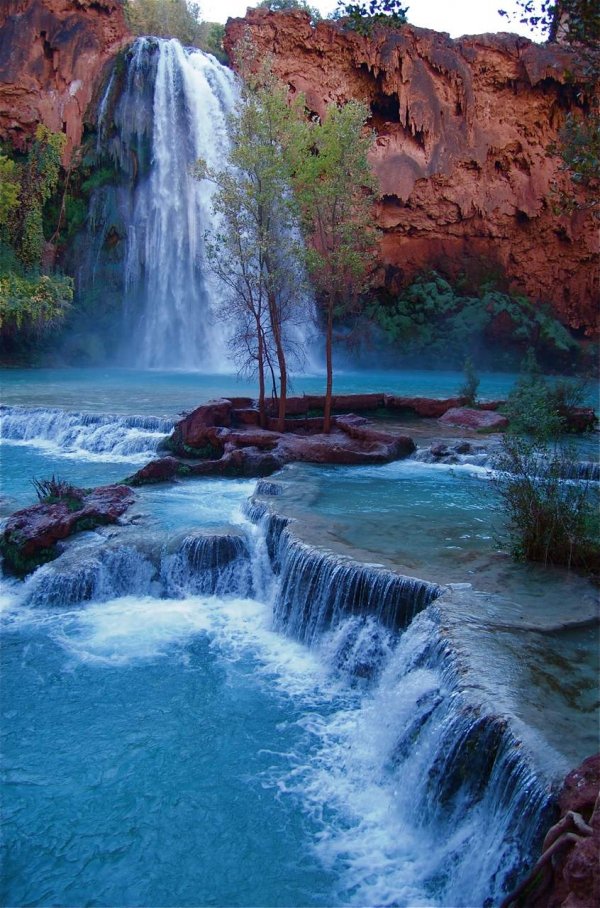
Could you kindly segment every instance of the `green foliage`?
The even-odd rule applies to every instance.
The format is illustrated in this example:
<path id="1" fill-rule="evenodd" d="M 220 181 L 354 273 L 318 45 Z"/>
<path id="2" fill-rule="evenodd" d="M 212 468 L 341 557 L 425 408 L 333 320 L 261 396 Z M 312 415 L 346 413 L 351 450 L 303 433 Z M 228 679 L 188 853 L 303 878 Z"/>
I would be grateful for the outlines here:
<path id="1" fill-rule="evenodd" d="M 389 28 L 397 28 L 406 23 L 408 7 L 403 7 L 400 0 L 361 0 L 355 3 L 350 3 L 339 0 L 337 6 L 333 14 L 333 18 L 343 20 L 346 27 L 363 35 L 370 35 L 374 27 L 379 25 Z"/>
<path id="2" fill-rule="evenodd" d="M 480 379 L 475 369 L 473 361 L 471 357 L 466 357 L 463 368 L 464 369 L 465 381 L 464 385 L 459 389 L 458 394 L 461 397 L 465 397 L 469 406 L 475 406 L 477 397 L 477 391 L 480 383 Z"/>
<path id="3" fill-rule="evenodd" d="M 222 311 L 233 329 L 231 348 L 241 372 L 258 375 L 261 417 L 265 418 L 265 375 L 271 374 L 275 394 L 275 372 L 279 373 L 280 420 L 283 416 L 287 385 L 287 362 L 292 346 L 285 333 L 290 322 L 301 317 L 299 302 L 302 292 L 299 243 L 296 234 L 296 204 L 289 190 L 290 174 L 286 144 L 299 117 L 299 102 L 288 106 L 286 89 L 275 80 L 266 64 L 257 68 L 256 53 L 250 41 L 241 41 L 236 48 L 236 61 L 245 78 L 239 107 L 230 118 L 230 148 L 224 169 L 209 168 L 204 161 L 198 162 L 197 177 L 210 180 L 216 187 L 212 203 L 219 227 L 219 234 L 208 237 L 206 246 L 209 262 L 222 287 Z"/>
<path id="4" fill-rule="evenodd" d="M 503 324 L 507 343 L 518 353 L 533 344 L 548 356 L 570 358 L 578 355 L 578 347 L 565 328 L 541 305 L 534 305 L 524 297 L 507 294 L 485 284 L 476 295 L 466 294 L 436 272 L 418 276 L 397 298 L 385 302 L 375 301 L 367 309 L 367 316 L 382 329 L 390 342 L 400 348 L 406 357 L 431 356 L 444 359 L 449 364 L 459 364 L 475 350 L 490 347 L 485 351 L 486 359 L 491 352 L 498 356 L 497 332 Z"/>
<path id="5" fill-rule="evenodd" d="M 64 319 L 73 297 L 73 286 L 72 279 L 67 277 L 31 274 L 26 276 L 10 271 L 0 274 L 0 328 L 3 334 L 8 335 L 19 330 L 37 331 L 51 326 Z"/>
<path id="6" fill-rule="evenodd" d="M 331 104 L 324 119 L 301 120 L 288 144 L 292 185 L 299 208 L 306 245 L 306 265 L 322 305 L 325 328 L 326 378 L 324 432 L 330 432 L 333 375 L 332 350 L 334 321 L 348 316 L 357 311 L 361 297 L 372 285 L 378 249 L 372 204 L 377 191 L 377 184 L 368 161 L 368 154 L 374 143 L 374 132 L 365 128 L 370 113 L 366 105 L 356 101 L 351 101 L 341 107 Z"/>
<path id="7" fill-rule="evenodd" d="M 568 412 L 574 408 L 582 406 L 585 402 L 588 388 L 586 379 L 561 379 L 551 384 L 540 372 L 532 350 L 529 350 L 523 365 L 523 371 L 509 395 L 504 408 L 504 413 L 509 419 L 509 434 L 526 436 L 536 442 L 546 445 L 552 441 L 557 441 L 568 429 Z"/>
<path id="8" fill-rule="evenodd" d="M 498 460 L 494 482 L 506 514 L 512 555 L 518 559 L 579 568 L 596 573 L 600 568 L 600 530 L 598 489 L 596 484 L 567 481 L 574 460 L 568 451 L 542 443 L 531 443 L 519 435 L 509 434 L 504 437 L 502 454 Z"/>
<path id="9" fill-rule="evenodd" d="M 158 37 L 177 38 L 183 45 L 201 47 L 202 37 L 202 30 L 200 20 L 200 4 L 189 0 L 127 0 L 125 7 L 125 13 L 131 31 L 137 35 L 150 35 Z"/>
<path id="10" fill-rule="evenodd" d="M 203 50 L 215 56 L 221 63 L 226 64 L 228 59 L 223 47 L 223 41 L 225 33 L 225 26 L 217 22 L 201 22 L 200 31 L 199 47 Z"/>
<path id="11" fill-rule="evenodd" d="M 516 0 L 517 12 L 512 13 L 499 9 L 499 14 L 510 20 L 518 19 L 520 23 L 535 31 L 539 30 L 548 40 L 554 41 L 560 38 L 573 42 L 589 43 L 600 40 L 600 8 L 596 0 Z"/>
<path id="12" fill-rule="evenodd" d="M 33 486 L 39 501 L 44 504 L 52 504 L 60 502 L 64 502 L 71 511 L 77 510 L 81 509 L 85 491 L 74 486 L 67 481 L 54 476 L 54 473 L 51 478 L 39 480 L 35 478 L 31 480 Z"/>
<path id="13" fill-rule="evenodd" d="M 313 24 L 322 18 L 319 10 L 315 7 L 311 6 L 304 0 L 261 0 L 256 7 L 267 9 L 273 12 L 291 10 L 301 10 L 307 12 L 310 16 Z"/>
<path id="14" fill-rule="evenodd" d="M 20 190 L 19 171 L 16 163 L 5 155 L 0 154 L 0 229 L 7 226 L 11 217 L 19 203 Z"/>
<path id="15" fill-rule="evenodd" d="M 572 45 L 578 56 L 577 68 L 578 100 L 581 106 L 581 112 L 569 114 L 559 136 L 559 143 L 551 146 L 549 151 L 562 157 L 562 169 L 568 173 L 575 187 L 586 190 L 583 202 L 580 193 L 576 197 L 558 190 L 559 209 L 569 212 L 579 209 L 588 209 L 597 215 L 600 186 L 600 96 L 597 89 L 600 76 L 600 5 L 597 0 L 516 0 L 519 13 L 511 15 L 500 9 L 500 14 L 509 18 L 520 16 L 519 21 L 534 30 L 538 30 L 550 41 L 560 41 Z M 575 81 L 575 75 L 566 73 L 570 81 Z"/>

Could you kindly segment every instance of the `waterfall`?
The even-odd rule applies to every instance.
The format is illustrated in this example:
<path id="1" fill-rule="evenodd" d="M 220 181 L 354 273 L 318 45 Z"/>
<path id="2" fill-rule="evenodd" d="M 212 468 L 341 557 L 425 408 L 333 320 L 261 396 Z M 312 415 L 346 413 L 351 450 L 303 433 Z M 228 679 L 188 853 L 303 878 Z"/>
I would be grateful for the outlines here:
<path id="1" fill-rule="evenodd" d="M 252 574 L 250 562 L 250 554 L 244 539 L 237 535 L 198 534 L 185 537 L 176 553 L 164 559 L 162 567 L 162 577 L 166 595 L 170 596 L 201 595 L 234 595 L 244 597 L 252 595 Z"/>
<path id="2" fill-rule="evenodd" d="M 155 455 L 158 443 L 172 430 L 173 424 L 172 420 L 148 416 L 123 416 L 63 410 L 58 408 L 34 408 L 1 406 L 0 411 L 1 438 L 13 442 L 20 442 L 47 448 L 51 446 L 60 451 L 70 453 L 104 455 L 112 459 L 137 460 L 144 462 Z"/>
<path id="3" fill-rule="evenodd" d="M 290 792 L 315 816 L 323 817 L 323 833 L 313 845 L 325 865 L 340 868 L 340 904 L 419 904 L 464 906 L 497 904 L 522 874 L 547 825 L 553 803 L 550 785 L 527 742 L 518 736 L 519 725 L 503 709 L 448 631 L 446 605 L 435 602 L 443 590 L 434 584 L 309 547 L 294 534 L 295 523 L 271 513 L 268 504 L 251 503 L 237 525 L 225 531 L 197 530 L 169 539 L 129 527 L 126 546 L 114 535 L 95 534 L 37 571 L 23 585 L 22 602 L 51 625 L 61 607 L 70 622 L 79 603 L 105 633 L 97 603 L 107 603 L 107 629 L 120 640 L 136 634 L 136 602 L 143 613 L 162 613 L 148 633 L 158 637 L 148 652 L 162 652 L 160 640 L 180 639 L 192 608 L 196 628 L 223 628 L 227 614 L 254 614 L 252 597 L 271 607 L 270 639 L 282 634 L 290 644 L 277 644 L 269 673 L 282 672 L 281 690 L 285 690 L 287 659 L 282 647 L 306 644 L 324 668 L 322 684 L 346 691 L 335 711 L 317 715 L 311 705 L 303 720 L 311 736 L 310 757 L 277 782 L 281 792 Z M 274 482 L 260 482 L 259 494 L 276 498 L 280 489 Z M 115 632 L 109 617 L 123 606 L 126 614 Z M 242 646 L 242 625 L 236 625 L 235 646 Z M 160 612 L 169 599 L 174 608 Z"/>
<path id="4" fill-rule="evenodd" d="M 194 179 L 190 170 L 200 157 L 213 167 L 222 165 L 227 142 L 227 116 L 237 94 L 234 74 L 205 52 L 183 48 L 175 39 L 138 38 L 126 54 L 124 75 L 111 75 L 98 109 L 96 152 L 100 160 L 110 160 L 118 173 L 118 187 L 103 187 L 92 200 L 90 247 L 94 247 L 79 282 L 83 287 L 102 279 L 98 260 L 110 257 L 111 235 L 124 236 L 123 262 L 118 263 L 124 307 L 120 336 L 126 338 L 119 357 L 124 364 L 148 368 L 200 369 L 215 373 L 228 368 L 225 331 L 215 315 L 216 290 L 207 273 L 204 254 L 204 234 L 211 222 L 211 186 Z"/>

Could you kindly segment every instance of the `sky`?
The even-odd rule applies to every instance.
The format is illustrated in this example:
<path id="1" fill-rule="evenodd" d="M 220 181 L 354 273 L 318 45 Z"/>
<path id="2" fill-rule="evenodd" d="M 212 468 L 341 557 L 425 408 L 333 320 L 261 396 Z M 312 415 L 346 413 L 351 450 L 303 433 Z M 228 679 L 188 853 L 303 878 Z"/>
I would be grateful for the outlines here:
<path id="1" fill-rule="evenodd" d="M 465 34 L 477 34 L 487 32 L 512 31 L 534 39 L 535 37 L 526 26 L 519 25 L 518 20 L 511 23 L 498 15 L 498 8 L 515 10 L 514 0 L 405 0 L 408 10 L 407 17 L 409 22 L 415 25 L 449 33 L 453 38 Z M 209 21 L 225 22 L 228 17 L 244 16 L 247 6 L 257 5 L 251 0 L 199 0 L 203 18 Z M 333 10 L 337 5 L 336 0 L 309 0 L 310 5 L 317 7 L 324 16 Z"/>

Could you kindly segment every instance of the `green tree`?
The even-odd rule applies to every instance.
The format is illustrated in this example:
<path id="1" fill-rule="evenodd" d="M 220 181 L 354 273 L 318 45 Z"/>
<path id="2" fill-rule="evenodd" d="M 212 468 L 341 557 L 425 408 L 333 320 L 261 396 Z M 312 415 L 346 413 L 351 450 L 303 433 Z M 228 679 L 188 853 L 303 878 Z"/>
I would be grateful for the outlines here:
<path id="1" fill-rule="evenodd" d="M 301 214 L 303 231 L 306 241 L 306 260 L 308 270 L 323 308 L 325 326 L 327 375 L 324 417 L 324 431 L 330 432 L 333 379 L 332 349 L 334 321 L 355 311 L 362 294 L 371 286 L 377 251 L 377 244 L 372 207 L 377 185 L 367 158 L 374 141 L 374 133 L 365 128 L 369 113 L 367 106 L 354 100 L 341 107 L 331 105 L 323 121 L 316 119 L 298 125 L 287 141 L 292 183 Z"/>
<path id="2" fill-rule="evenodd" d="M 385 27 L 397 28 L 406 23 L 408 7 L 403 7 L 400 0 L 360 0 L 354 3 L 338 0 L 337 6 L 333 13 L 331 18 L 344 20 L 345 26 L 361 34 L 370 35 L 375 25 L 381 25 Z"/>
<path id="3" fill-rule="evenodd" d="M 257 372 L 259 384 L 259 407 L 262 425 L 265 421 L 265 375 L 278 373 L 278 429 L 284 431 L 288 382 L 288 356 L 294 352 L 289 329 L 301 314 L 299 304 L 302 283 L 300 249 L 296 229 L 296 205 L 290 189 L 290 175 L 283 140 L 291 131 L 291 125 L 298 117 L 297 105 L 288 106 L 285 87 L 278 85 L 265 66 L 257 77 L 251 74 L 247 60 L 251 50 L 247 46 L 236 51 L 245 78 L 240 105 L 230 119 L 230 146 L 225 168 L 212 168 L 199 161 L 195 175 L 216 184 L 212 205 L 219 227 L 216 234 L 207 241 L 209 263 L 223 286 L 222 312 L 233 326 L 232 348 L 242 370 Z"/>
<path id="4" fill-rule="evenodd" d="M 191 0 L 127 0 L 125 7 L 126 18 L 133 33 L 137 35 L 151 35 L 159 37 L 176 38 L 184 45 L 201 47 L 204 36 L 200 16 L 200 4 Z"/>

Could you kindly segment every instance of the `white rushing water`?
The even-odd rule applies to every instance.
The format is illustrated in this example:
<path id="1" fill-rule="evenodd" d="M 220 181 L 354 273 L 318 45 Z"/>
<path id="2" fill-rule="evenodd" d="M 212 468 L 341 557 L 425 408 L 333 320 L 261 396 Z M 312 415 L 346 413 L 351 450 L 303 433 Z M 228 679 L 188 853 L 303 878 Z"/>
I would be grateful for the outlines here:
<path id="1" fill-rule="evenodd" d="M 203 51 L 182 47 L 176 39 L 138 38 L 125 57 L 126 74 L 121 83 L 112 73 L 99 106 L 97 153 L 111 157 L 125 178 L 117 192 L 117 204 L 125 233 L 126 248 L 124 262 L 124 333 L 127 341 L 122 352 L 123 361 L 144 368 L 201 369 L 206 372 L 232 371 L 227 357 L 227 334 L 217 312 L 218 290 L 208 270 L 204 250 L 205 233 L 210 229 L 212 186 L 206 181 L 196 181 L 191 172 L 199 158 L 215 169 L 223 165 L 228 145 L 227 119 L 237 96 L 236 76 Z M 103 235 L 104 225 L 114 218 L 110 193 L 100 193 L 92 202 L 92 228 L 96 236 Z"/>

